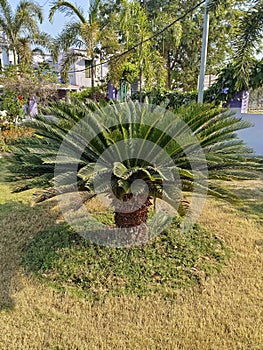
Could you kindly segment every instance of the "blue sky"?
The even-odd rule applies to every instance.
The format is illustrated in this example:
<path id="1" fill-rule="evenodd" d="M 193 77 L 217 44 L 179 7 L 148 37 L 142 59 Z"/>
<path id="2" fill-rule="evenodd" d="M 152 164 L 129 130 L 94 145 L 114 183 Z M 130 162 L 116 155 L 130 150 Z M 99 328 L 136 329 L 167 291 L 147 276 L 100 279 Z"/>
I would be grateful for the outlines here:
<path id="1" fill-rule="evenodd" d="M 56 36 L 61 30 L 66 22 L 68 21 L 66 17 L 62 14 L 56 13 L 54 17 L 54 21 L 52 25 L 48 20 L 48 16 L 49 10 L 53 1 L 51 0 L 38 0 L 40 1 L 35 1 L 42 6 L 43 6 L 43 12 L 45 17 L 44 22 L 41 26 L 41 30 L 46 32 L 53 36 Z M 77 5 L 81 7 L 85 10 L 86 9 L 85 13 L 87 13 L 87 11 L 89 4 L 89 0 L 78 0 L 76 1 L 74 0 L 70 2 L 74 3 L 73 4 L 77 3 Z M 12 6 L 14 10 L 19 2 L 19 0 L 9 0 L 10 5 Z"/>

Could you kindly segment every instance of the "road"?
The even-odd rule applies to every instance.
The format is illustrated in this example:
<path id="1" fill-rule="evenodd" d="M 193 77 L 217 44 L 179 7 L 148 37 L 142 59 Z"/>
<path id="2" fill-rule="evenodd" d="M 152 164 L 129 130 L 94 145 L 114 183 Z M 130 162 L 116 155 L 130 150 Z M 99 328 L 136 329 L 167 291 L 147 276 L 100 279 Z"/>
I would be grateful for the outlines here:
<path id="1" fill-rule="evenodd" d="M 239 131 L 238 133 L 241 138 L 244 139 L 248 146 L 252 147 L 254 150 L 256 154 L 263 156 L 263 114 L 242 114 L 240 113 L 240 109 L 234 109 L 236 110 L 232 110 L 236 113 L 237 116 L 242 116 L 243 119 L 251 121 L 254 125 L 250 128 Z"/>

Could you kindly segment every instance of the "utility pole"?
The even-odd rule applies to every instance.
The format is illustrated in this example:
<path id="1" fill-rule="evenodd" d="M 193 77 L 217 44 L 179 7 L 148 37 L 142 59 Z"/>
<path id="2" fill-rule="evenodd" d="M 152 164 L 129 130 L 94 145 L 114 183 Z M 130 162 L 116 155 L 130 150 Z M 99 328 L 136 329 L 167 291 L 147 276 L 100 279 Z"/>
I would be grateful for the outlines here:
<path id="1" fill-rule="evenodd" d="M 204 19 L 203 30 L 202 45 L 201 60 L 200 71 L 198 89 L 198 102 L 202 104 L 203 103 L 204 87 L 204 82 L 206 66 L 207 54 L 208 39 L 209 27 L 209 12 L 208 8 L 209 2 L 211 0 L 206 0 L 205 5 Z"/>

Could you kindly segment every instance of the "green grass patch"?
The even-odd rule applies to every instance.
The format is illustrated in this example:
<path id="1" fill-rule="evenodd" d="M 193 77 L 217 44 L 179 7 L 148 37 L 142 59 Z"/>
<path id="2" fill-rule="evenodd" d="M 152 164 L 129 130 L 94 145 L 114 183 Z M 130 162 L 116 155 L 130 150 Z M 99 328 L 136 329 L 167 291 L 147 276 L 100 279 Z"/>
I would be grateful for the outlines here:
<path id="1" fill-rule="evenodd" d="M 220 270 L 229 255 L 229 251 L 223 242 L 199 226 L 195 226 L 190 232 L 183 233 L 178 230 L 178 222 L 173 222 L 166 231 L 159 235 L 151 242 L 141 246 L 130 248 L 116 248 L 104 247 L 93 244 L 79 236 L 66 227 L 59 227 L 39 235 L 28 245 L 23 261 L 23 265 L 28 272 L 32 273 L 55 288 L 65 291 L 70 291 L 80 296 L 93 300 L 102 300 L 111 296 L 134 295 L 140 297 L 157 293 L 166 299 L 174 298 L 176 289 L 202 282 L 213 273 Z"/>
<path id="2" fill-rule="evenodd" d="M 263 223 L 263 194 L 262 181 L 263 179 L 261 175 L 261 180 L 249 180 L 245 182 L 239 183 L 241 182 L 234 182 L 231 187 L 235 194 L 237 194 L 243 201 L 242 205 L 237 208 L 241 213 L 241 214 L 251 218 L 262 225 Z"/>
<path id="3" fill-rule="evenodd" d="M 91 300 L 102 300 L 108 297 L 128 295 L 143 296 L 157 294 L 165 299 L 170 299 L 174 297 L 178 288 L 190 286 L 204 281 L 207 277 L 220 270 L 226 262 L 229 255 L 229 251 L 223 242 L 200 226 L 194 226 L 192 230 L 184 234 L 178 229 L 179 224 L 176 220 L 161 234 L 147 244 L 132 248 L 116 248 L 104 247 L 93 244 L 73 232 L 69 227 L 56 224 L 54 219 L 50 216 L 48 207 L 44 205 L 30 206 L 30 199 L 34 190 L 11 194 L 9 186 L 2 183 L 0 187 L 2 191 L 0 217 L 8 223 L 4 225 L 6 233 L 2 238 L 9 241 L 9 252 L 16 241 L 20 241 L 17 253 L 21 256 L 22 264 L 26 272 L 40 279 L 45 283 L 59 290 L 66 291 Z M 96 203 L 90 202 L 90 207 L 98 221 L 111 225 L 113 221 L 113 214 L 109 211 L 103 211 Z M 0 176 L 2 181 L 6 174 L 6 161 L 0 160 Z M 24 247 L 20 253 L 20 247 Z"/>

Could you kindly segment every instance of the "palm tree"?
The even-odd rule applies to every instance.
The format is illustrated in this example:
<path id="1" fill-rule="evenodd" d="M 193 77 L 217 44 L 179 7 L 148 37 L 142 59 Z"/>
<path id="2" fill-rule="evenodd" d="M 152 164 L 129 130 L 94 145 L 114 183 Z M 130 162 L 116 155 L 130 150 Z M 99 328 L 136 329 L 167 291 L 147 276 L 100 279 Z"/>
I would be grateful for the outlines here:
<path id="1" fill-rule="evenodd" d="M 263 0 L 254 0 L 251 7 L 246 10 L 244 10 L 243 15 L 240 19 L 240 21 L 235 42 L 234 43 L 235 52 L 233 57 L 234 77 L 236 80 L 236 90 L 241 91 L 249 88 L 249 82 L 250 78 L 251 68 L 254 62 L 255 54 L 261 46 L 263 33 Z M 210 5 L 211 9 L 215 9 L 219 6 L 227 5 L 224 0 L 211 0 Z"/>
<path id="2" fill-rule="evenodd" d="M 18 4 L 15 12 L 13 12 L 11 5 L 5 0 L 0 0 L 0 29 L 4 34 L 6 38 L 9 50 L 12 50 L 14 57 L 14 63 L 16 66 L 17 62 L 18 53 L 21 52 L 21 46 L 24 42 L 34 38 L 38 35 L 40 35 L 38 24 L 42 22 L 43 18 L 42 14 L 42 10 L 40 6 L 32 1 L 22 0 Z"/>
<path id="3" fill-rule="evenodd" d="M 33 53 L 35 52 L 39 52 L 43 53 L 43 48 L 45 48 L 52 52 L 54 47 L 54 42 L 52 38 L 49 34 L 42 32 L 37 32 L 39 33 L 34 33 L 34 37 L 30 37 L 29 35 L 26 37 L 22 37 L 18 38 L 17 51 L 17 61 L 28 66 L 32 63 Z M 32 46 L 35 46 L 33 50 Z"/>
<path id="4" fill-rule="evenodd" d="M 143 82 L 146 87 L 151 88 L 158 80 L 159 86 L 164 86 L 166 77 L 165 61 L 156 48 L 156 44 L 155 40 L 143 42 L 152 36 L 152 29 L 144 7 L 135 0 L 133 1 L 122 0 L 121 2 L 122 8 L 115 18 L 116 23 L 118 21 L 121 32 L 122 41 L 124 49 L 132 52 L 122 58 L 126 61 L 122 64 L 118 61 L 118 67 L 120 71 L 124 71 L 125 76 L 127 64 L 133 64 L 136 72 L 137 70 L 137 76 L 139 84 L 140 102 L 142 99 L 142 94 Z M 134 81 L 130 81 L 132 84 Z"/>
<path id="5" fill-rule="evenodd" d="M 255 176 L 255 170 L 263 169 L 252 152 L 236 134 L 237 130 L 248 127 L 250 124 L 212 105 L 196 105 L 180 108 L 173 113 L 160 107 L 147 104 L 142 105 L 138 102 L 128 102 L 103 108 L 93 104 L 86 105 L 77 99 L 73 99 L 71 104 L 61 101 L 54 103 L 49 109 L 47 113 L 56 116 L 54 120 L 39 116 L 36 121 L 29 124 L 34 128 L 36 137 L 20 142 L 14 151 L 10 169 L 12 173 L 10 180 L 16 182 L 17 191 L 35 187 L 43 187 L 47 189 L 38 198 L 38 202 L 60 193 L 68 193 L 76 190 L 85 194 L 85 198 L 89 199 L 98 194 L 106 194 L 110 199 L 115 215 L 115 226 L 125 229 L 139 227 L 147 222 L 149 208 L 158 198 L 168 203 L 177 210 L 182 200 L 180 189 L 185 193 L 191 193 L 199 189 L 201 194 L 207 190 L 205 177 L 208 178 L 208 194 L 229 201 L 236 201 L 236 196 L 225 187 L 225 180 L 246 179 Z M 56 182 L 56 191 L 52 188 Z"/>
<path id="6" fill-rule="evenodd" d="M 68 16 L 73 18 L 71 22 L 66 24 L 66 25 L 56 40 L 57 47 L 67 52 L 63 66 L 65 71 L 69 70 L 70 65 L 76 61 L 78 57 L 83 56 L 81 53 L 68 52 L 68 49 L 72 47 L 79 48 L 84 48 L 91 60 L 91 83 L 92 91 L 94 91 L 95 79 L 95 59 L 96 51 L 98 51 L 100 46 L 99 44 L 104 44 L 101 46 L 106 46 L 110 45 L 114 46 L 111 38 L 106 30 L 105 26 L 101 27 L 98 19 L 99 7 L 102 0 L 93 0 L 89 2 L 89 9 L 87 19 L 84 15 L 84 11 L 80 7 L 74 6 L 71 2 L 59 0 L 55 2 L 50 10 L 49 16 L 49 20 L 52 21 L 55 13 L 58 11 L 67 15 Z"/>

